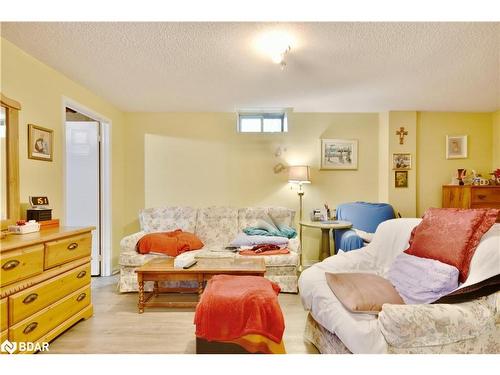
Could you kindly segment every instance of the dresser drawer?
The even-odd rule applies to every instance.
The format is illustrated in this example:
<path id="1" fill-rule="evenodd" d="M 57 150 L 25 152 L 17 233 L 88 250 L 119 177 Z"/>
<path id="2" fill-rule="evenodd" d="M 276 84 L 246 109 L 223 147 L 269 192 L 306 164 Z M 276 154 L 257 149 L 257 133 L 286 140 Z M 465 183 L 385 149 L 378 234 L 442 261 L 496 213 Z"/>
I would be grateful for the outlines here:
<path id="1" fill-rule="evenodd" d="M 24 249 L 5 252 L 0 257 L 1 261 L 0 274 L 1 286 L 3 286 L 39 274 L 43 272 L 43 245 L 35 245 L 37 246 L 28 247 Z"/>
<path id="2" fill-rule="evenodd" d="M 5 298 L 0 300 L 0 331 L 3 331 L 7 329 L 8 323 L 8 319 L 7 310 L 8 312 L 7 306 L 8 306 L 7 302 L 7 298 Z"/>
<path id="3" fill-rule="evenodd" d="M 40 310 L 59 300 L 65 296 L 85 286 L 90 284 L 91 275 L 90 274 L 90 264 L 81 266 L 41 283 L 17 293 L 9 296 L 9 313 L 10 325 L 17 323 Z"/>
<path id="4" fill-rule="evenodd" d="M 92 238 L 90 232 L 82 235 L 74 236 L 55 241 L 45 243 L 45 260 L 44 267 L 46 269 L 83 257 L 91 255 Z"/>
<path id="5" fill-rule="evenodd" d="M 78 290 L 62 299 L 54 304 L 9 328 L 9 341 L 35 341 L 41 337 L 90 304 L 91 298 L 90 285 Z"/>
<path id="6" fill-rule="evenodd" d="M 496 203 L 500 204 L 500 188 L 496 188 L 492 187 L 493 188 L 480 188 L 472 189 L 471 196 L 471 200 L 472 204 L 477 203 Z"/>

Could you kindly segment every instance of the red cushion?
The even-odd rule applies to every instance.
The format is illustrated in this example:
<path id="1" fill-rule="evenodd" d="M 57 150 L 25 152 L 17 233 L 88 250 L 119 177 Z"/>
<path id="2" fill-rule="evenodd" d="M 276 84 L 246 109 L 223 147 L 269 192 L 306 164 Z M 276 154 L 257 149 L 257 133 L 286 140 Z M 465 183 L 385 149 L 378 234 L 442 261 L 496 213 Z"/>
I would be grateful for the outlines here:
<path id="1" fill-rule="evenodd" d="M 412 232 L 410 240 L 410 246 L 405 252 L 411 255 L 426 258 L 434 259 L 453 266 L 459 270 L 459 281 L 464 282 L 467 278 L 472 257 L 481 238 L 490 228 L 495 223 L 499 210 L 491 209 L 464 209 L 448 208 L 444 209 L 430 208 L 425 213 L 422 221 Z"/>
<path id="2" fill-rule="evenodd" d="M 170 232 L 160 232 L 147 234 L 140 239 L 137 245 L 137 249 L 139 253 L 144 254 L 151 252 L 156 252 L 165 254 L 174 257 L 184 252 L 202 248 L 204 245 L 200 239 L 194 234 L 177 229 L 177 230 Z"/>

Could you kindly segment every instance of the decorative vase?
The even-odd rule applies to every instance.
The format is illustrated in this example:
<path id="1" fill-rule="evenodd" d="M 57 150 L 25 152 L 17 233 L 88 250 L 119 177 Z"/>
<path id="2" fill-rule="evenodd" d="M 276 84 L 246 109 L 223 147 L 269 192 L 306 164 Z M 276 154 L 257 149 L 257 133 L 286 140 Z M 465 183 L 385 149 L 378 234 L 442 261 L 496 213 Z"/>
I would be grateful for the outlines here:
<path id="1" fill-rule="evenodd" d="M 457 168 L 457 178 L 459 182 L 459 185 L 463 186 L 464 184 L 464 183 L 463 179 L 466 173 L 466 169 L 459 168 L 458 170 Z"/>

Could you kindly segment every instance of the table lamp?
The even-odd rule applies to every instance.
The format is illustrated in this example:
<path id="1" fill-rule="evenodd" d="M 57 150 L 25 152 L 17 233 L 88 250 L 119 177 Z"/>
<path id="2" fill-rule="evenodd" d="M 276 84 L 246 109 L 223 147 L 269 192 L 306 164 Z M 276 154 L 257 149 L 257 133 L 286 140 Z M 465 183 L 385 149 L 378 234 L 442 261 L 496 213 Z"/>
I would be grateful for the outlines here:
<path id="1" fill-rule="evenodd" d="M 298 184 L 299 188 L 298 187 L 299 205 L 300 203 L 299 218 L 301 222 L 303 218 L 303 207 L 302 200 L 304 193 L 302 185 L 307 183 L 311 183 L 310 178 L 310 171 L 309 166 L 289 166 L 289 182 L 292 183 Z"/>

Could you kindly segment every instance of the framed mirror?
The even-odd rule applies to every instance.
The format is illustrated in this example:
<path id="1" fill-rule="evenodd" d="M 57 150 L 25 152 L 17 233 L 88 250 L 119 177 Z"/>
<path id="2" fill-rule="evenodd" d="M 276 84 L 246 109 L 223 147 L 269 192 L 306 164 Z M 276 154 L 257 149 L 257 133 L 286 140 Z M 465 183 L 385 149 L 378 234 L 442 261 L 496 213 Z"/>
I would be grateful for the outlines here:
<path id="1" fill-rule="evenodd" d="M 0 94 L 0 162 L 1 166 L 0 203 L 1 230 L 7 229 L 7 226 L 13 224 L 19 219 L 20 213 L 19 184 L 19 153 L 18 149 L 19 137 L 19 112 L 22 106 L 18 102 Z"/>

